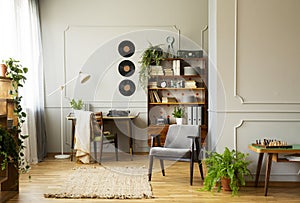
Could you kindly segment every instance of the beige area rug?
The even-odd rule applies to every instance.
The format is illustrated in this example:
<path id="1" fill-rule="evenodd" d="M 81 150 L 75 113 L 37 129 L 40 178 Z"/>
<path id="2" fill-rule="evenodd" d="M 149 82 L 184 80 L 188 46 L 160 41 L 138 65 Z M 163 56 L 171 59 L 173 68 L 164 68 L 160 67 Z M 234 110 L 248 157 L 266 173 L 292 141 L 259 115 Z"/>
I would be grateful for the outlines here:
<path id="1" fill-rule="evenodd" d="M 147 168 L 143 167 L 113 167 L 91 166 L 83 166 L 81 167 L 75 168 L 73 172 L 69 175 L 66 181 L 61 188 L 57 193 L 47 194 L 43 194 L 47 198 L 70 198 L 74 199 L 83 198 L 91 198 L 114 199 L 132 199 L 151 198 L 153 197 L 151 185 L 148 181 L 147 172 Z"/>

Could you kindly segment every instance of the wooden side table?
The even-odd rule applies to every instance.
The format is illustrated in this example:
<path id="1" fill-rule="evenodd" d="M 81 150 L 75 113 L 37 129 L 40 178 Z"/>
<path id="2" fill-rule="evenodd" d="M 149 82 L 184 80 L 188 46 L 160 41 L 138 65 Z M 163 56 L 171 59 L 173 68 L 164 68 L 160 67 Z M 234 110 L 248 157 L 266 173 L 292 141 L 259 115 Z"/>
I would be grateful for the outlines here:
<path id="1" fill-rule="evenodd" d="M 248 148 L 253 151 L 259 154 L 256 172 L 255 182 L 255 186 L 257 187 L 259 179 L 262 163 L 263 158 L 264 154 L 267 154 L 266 167 L 265 183 L 264 188 L 264 195 L 267 196 L 268 191 L 268 187 L 271 170 L 272 165 L 272 161 L 277 162 L 293 162 L 286 159 L 280 158 L 278 158 L 278 154 L 293 154 L 300 153 L 300 144 L 299 144 L 292 145 L 292 148 L 267 148 L 259 146 L 253 145 L 249 145 Z"/>

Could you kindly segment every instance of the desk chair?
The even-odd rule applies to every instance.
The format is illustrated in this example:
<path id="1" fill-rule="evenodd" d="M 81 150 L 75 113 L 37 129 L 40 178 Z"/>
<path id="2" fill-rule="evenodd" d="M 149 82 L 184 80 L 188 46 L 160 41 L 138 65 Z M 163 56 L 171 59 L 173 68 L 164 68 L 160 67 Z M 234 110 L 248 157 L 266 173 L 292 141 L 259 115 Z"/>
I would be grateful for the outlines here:
<path id="1" fill-rule="evenodd" d="M 190 162 L 190 186 L 193 182 L 193 167 L 195 162 L 198 163 L 201 176 L 202 180 L 204 179 L 203 174 L 203 170 L 201 161 L 199 158 L 200 149 L 199 145 L 200 131 L 200 126 L 194 125 L 170 125 L 166 138 L 164 146 L 162 148 L 160 143 L 157 143 L 157 147 L 155 147 L 155 140 L 160 141 L 159 135 L 151 135 L 151 148 L 149 154 L 149 166 L 148 177 L 150 182 L 151 180 L 153 163 L 153 159 L 157 157 L 160 161 L 160 164 L 163 176 L 165 176 L 165 173 L 163 160 L 167 160 L 184 161 Z"/>
<path id="2" fill-rule="evenodd" d="M 118 140 L 117 133 L 113 134 L 108 131 L 104 131 L 103 122 L 103 116 L 102 112 L 97 112 L 93 114 L 95 115 L 95 120 L 96 121 L 100 128 L 100 132 L 98 133 L 94 133 L 92 139 L 91 139 L 94 144 L 95 158 L 97 161 L 97 144 L 101 145 L 100 146 L 100 152 L 99 163 L 101 163 L 102 159 L 103 145 L 106 144 L 114 144 L 116 157 L 116 161 L 118 161 Z"/>

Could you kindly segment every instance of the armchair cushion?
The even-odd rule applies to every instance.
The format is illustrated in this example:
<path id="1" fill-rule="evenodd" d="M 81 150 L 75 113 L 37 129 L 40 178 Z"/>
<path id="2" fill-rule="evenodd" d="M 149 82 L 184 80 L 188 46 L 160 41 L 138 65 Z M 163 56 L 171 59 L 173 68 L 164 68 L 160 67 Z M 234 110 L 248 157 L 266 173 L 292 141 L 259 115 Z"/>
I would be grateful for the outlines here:
<path id="1" fill-rule="evenodd" d="M 149 155 L 152 155 L 158 157 L 172 157 L 185 158 L 189 158 L 191 153 L 190 149 L 174 148 L 155 147 L 154 147 L 152 148 L 151 149 Z"/>

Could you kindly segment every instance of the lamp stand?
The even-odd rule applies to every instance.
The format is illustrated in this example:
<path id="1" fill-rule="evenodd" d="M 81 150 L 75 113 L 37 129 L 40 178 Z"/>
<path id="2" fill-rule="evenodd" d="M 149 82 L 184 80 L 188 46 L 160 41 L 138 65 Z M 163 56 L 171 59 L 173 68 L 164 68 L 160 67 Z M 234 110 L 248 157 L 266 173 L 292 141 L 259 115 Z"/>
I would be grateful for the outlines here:
<path id="1" fill-rule="evenodd" d="M 49 94 L 48 96 L 50 96 L 59 90 L 60 90 L 61 97 L 60 100 L 60 117 L 61 121 L 60 126 L 61 132 L 60 130 L 61 144 L 61 154 L 55 155 L 54 157 L 58 159 L 66 159 L 70 157 L 70 155 L 68 154 L 64 154 L 63 148 L 64 144 L 64 127 L 63 106 L 63 91 L 66 86 L 67 85 L 79 77 L 80 78 L 80 82 L 81 84 L 86 82 L 91 76 L 88 74 L 84 73 L 80 71 L 78 75 L 72 79 L 67 82 L 63 85 L 59 87 Z"/>
<path id="2" fill-rule="evenodd" d="M 63 90 L 65 86 L 65 85 L 60 87 L 61 89 L 60 93 L 61 93 L 60 110 L 61 123 L 60 126 L 61 132 L 60 130 L 61 140 L 61 154 L 53 156 L 57 159 L 66 159 L 70 157 L 70 155 L 66 154 L 64 154 L 64 146 L 63 148 L 64 142 L 64 134 L 63 129 L 64 131 L 63 126 Z"/>

